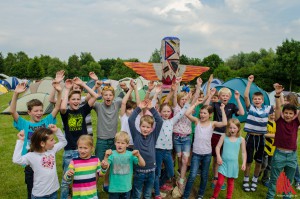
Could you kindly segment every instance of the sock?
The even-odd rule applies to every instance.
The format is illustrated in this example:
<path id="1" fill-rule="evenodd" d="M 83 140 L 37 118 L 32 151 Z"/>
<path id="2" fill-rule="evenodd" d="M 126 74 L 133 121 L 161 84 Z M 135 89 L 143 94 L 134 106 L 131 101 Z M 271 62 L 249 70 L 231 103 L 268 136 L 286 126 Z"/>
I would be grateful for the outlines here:
<path id="1" fill-rule="evenodd" d="M 258 177 L 253 176 L 252 181 L 253 182 L 257 182 L 258 181 Z"/>
<path id="2" fill-rule="evenodd" d="M 184 183 L 184 179 L 182 178 L 180 178 L 179 181 L 180 184 L 183 184 Z"/>
<path id="3" fill-rule="evenodd" d="M 249 180 L 249 176 L 245 176 L 244 179 L 244 181 L 248 182 Z"/>

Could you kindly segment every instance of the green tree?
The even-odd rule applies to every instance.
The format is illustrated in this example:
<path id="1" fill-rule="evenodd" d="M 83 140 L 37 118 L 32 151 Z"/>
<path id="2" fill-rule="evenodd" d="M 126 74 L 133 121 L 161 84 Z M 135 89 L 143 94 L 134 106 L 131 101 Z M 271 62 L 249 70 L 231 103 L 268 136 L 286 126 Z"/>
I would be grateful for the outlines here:
<path id="1" fill-rule="evenodd" d="M 54 78 L 56 74 L 57 71 L 61 70 L 65 70 L 66 68 L 66 63 L 61 61 L 59 58 L 51 58 L 49 61 L 48 67 L 47 70 L 47 74 L 45 74 L 45 76 L 49 76 Z"/>
<path id="2" fill-rule="evenodd" d="M 4 60 L 4 71 L 6 75 L 11 76 L 11 70 L 13 66 L 14 66 L 17 61 L 17 60 L 16 56 L 12 53 L 8 53 L 7 57 Z"/>
<path id="3" fill-rule="evenodd" d="M 16 61 L 11 67 L 11 76 L 14 76 L 20 78 L 27 78 L 27 68 L 30 60 L 27 54 L 21 51 L 15 54 L 16 59 Z"/>
<path id="4" fill-rule="evenodd" d="M 44 77 L 44 69 L 41 65 L 39 61 L 39 58 L 37 57 L 35 57 L 31 60 L 30 60 L 27 73 L 27 76 L 32 79 L 40 79 Z"/>
<path id="5" fill-rule="evenodd" d="M 106 78 L 110 76 L 111 74 L 112 69 L 115 64 L 116 64 L 117 60 L 115 59 L 110 59 L 106 58 L 108 59 L 101 59 L 97 62 L 100 64 L 101 68 L 103 71 L 104 72 L 103 77 L 107 77 Z"/>
<path id="6" fill-rule="evenodd" d="M 134 78 L 138 77 L 138 74 L 136 73 L 131 69 L 124 65 L 124 62 L 139 62 L 139 60 L 134 58 L 132 59 L 127 60 L 123 60 L 119 58 L 118 58 L 116 63 L 112 68 L 111 75 L 109 77 L 110 79 L 119 80 L 123 78 L 128 77 Z"/>
<path id="7" fill-rule="evenodd" d="M 214 78 L 216 78 L 220 79 L 224 81 L 226 81 L 232 78 L 233 76 L 231 68 L 229 66 L 221 65 L 215 69 L 214 72 Z"/>
<path id="8" fill-rule="evenodd" d="M 161 61 L 161 54 L 160 50 L 156 49 L 155 49 L 150 58 L 148 62 L 151 63 L 160 63 Z"/>
<path id="9" fill-rule="evenodd" d="M 104 72 L 101 68 L 100 64 L 96 62 L 89 62 L 88 64 L 81 66 L 81 76 L 85 77 L 89 77 L 89 72 L 94 72 L 98 77 L 99 78 L 103 78 L 104 76 Z"/>
<path id="10" fill-rule="evenodd" d="M 90 52 L 81 52 L 80 58 L 80 62 L 81 66 L 89 64 L 91 62 L 95 62 L 95 61 L 93 57 Z"/>
<path id="11" fill-rule="evenodd" d="M 214 74 L 215 77 L 217 77 L 215 71 L 217 68 L 224 65 L 224 61 L 216 54 L 212 54 L 208 56 L 204 58 L 203 58 L 202 62 L 202 66 L 205 66 L 210 67 L 210 70 L 209 70 L 201 75 L 201 77 L 203 80 L 204 81 L 208 80 L 210 74 Z"/>
<path id="12" fill-rule="evenodd" d="M 68 60 L 68 63 L 66 69 L 67 69 L 66 73 L 66 77 L 69 78 L 73 78 L 77 76 L 80 76 L 79 71 L 80 73 L 80 68 L 81 66 L 80 61 L 78 56 L 74 54 L 75 55 L 70 56 Z"/>
<path id="13" fill-rule="evenodd" d="M 189 59 L 186 55 L 182 54 L 183 55 L 180 55 L 179 63 L 185 65 L 189 65 Z"/>
<path id="14" fill-rule="evenodd" d="M 4 73 L 4 58 L 2 54 L 2 52 L 0 52 L 0 73 Z"/>

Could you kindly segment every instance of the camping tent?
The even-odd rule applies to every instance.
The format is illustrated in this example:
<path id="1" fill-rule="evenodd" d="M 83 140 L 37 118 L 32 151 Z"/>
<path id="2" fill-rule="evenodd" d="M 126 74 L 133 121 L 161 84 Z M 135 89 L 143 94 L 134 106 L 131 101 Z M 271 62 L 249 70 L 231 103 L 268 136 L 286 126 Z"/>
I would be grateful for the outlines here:
<path id="1" fill-rule="evenodd" d="M 219 85 L 222 85 L 223 81 L 222 81 L 218 79 L 214 78 L 211 83 L 210 86 L 210 88 L 214 88 Z M 204 93 L 205 94 L 206 94 L 207 88 L 207 82 L 206 82 L 202 85 L 202 89 Z"/>
<path id="2" fill-rule="evenodd" d="M 0 85 L 6 86 L 5 87 L 9 90 L 11 90 L 11 86 L 10 85 L 6 80 L 0 80 Z"/>
<path id="3" fill-rule="evenodd" d="M 232 96 L 229 102 L 237 105 L 237 103 L 234 97 L 234 91 L 237 90 L 240 94 L 240 100 L 242 104 L 245 111 L 246 112 L 245 100 L 244 99 L 244 92 L 247 85 L 247 82 L 248 80 L 244 78 L 235 78 L 228 80 L 229 81 L 223 83 L 222 85 L 214 87 L 219 91 L 221 88 L 225 87 L 229 88 L 231 90 Z M 262 89 L 258 87 L 255 83 L 252 83 L 250 89 L 250 101 L 252 104 L 252 97 L 253 93 L 257 92 L 261 92 L 263 94 L 264 98 L 264 104 L 266 105 L 270 105 L 270 102 L 268 94 Z M 244 114 L 246 115 L 236 117 L 241 121 L 239 122 L 245 122 L 247 117 L 247 113 Z"/>
<path id="4" fill-rule="evenodd" d="M 52 105 L 49 101 L 49 95 L 45 93 L 34 93 L 32 94 L 24 95 L 20 98 L 17 101 L 17 105 L 16 109 L 19 114 L 27 114 L 27 102 L 33 99 L 39 99 L 43 104 L 43 114 L 50 114 L 53 109 L 53 103 Z M 10 114 L 10 107 L 9 105 L 2 113 L 3 114 Z"/>
<path id="5" fill-rule="evenodd" d="M 146 94 L 146 89 L 148 85 L 149 81 L 144 78 L 141 76 L 140 76 L 135 79 L 136 80 L 137 88 L 139 92 L 140 99 L 143 100 Z M 129 86 L 130 88 L 130 80 L 133 78 L 125 77 L 127 78 L 120 79 L 119 82 L 125 82 L 128 88 Z M 119 85 L 120 84 L 118 84 L 115 90 L 116 96 L 118 96 L 122 90 Z M 132 95 L 134 100 L 135 100 L 135 96 L 134 94 Z"/>
<path id="6" fill-rule="evenodd" d="M 0 84 L 0 95 L 1 95 L 8 92 L 8 89 L 4 86 Z"/>
<path id="7" fill-rule="evenodd" d="M 33 83 L 31 83 L 29 87 L 24 94 L 25 95 L 32 93 L 43 93 L 50 94 L 50 93 L 52 89 L 52 84 L 53 78 L 49 77 L 46 77 L 41 80 L 37 82 Z M 61 87 L 64 88 L 64 83 L 61 83 Z"/>

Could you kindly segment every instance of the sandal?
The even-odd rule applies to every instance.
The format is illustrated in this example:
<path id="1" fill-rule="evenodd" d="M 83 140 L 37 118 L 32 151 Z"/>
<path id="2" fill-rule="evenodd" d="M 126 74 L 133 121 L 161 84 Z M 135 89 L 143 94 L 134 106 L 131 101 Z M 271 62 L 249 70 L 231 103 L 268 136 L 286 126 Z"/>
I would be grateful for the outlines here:
<path id="1" fill-rule="evenodd" d="M 250 192 L 251 191 L 249 181 L 243 181 L 243 191 L 248 192 Z"/>
<path id="2" fill-rule="evenodd" d="M 252 180 L 251 188 L 250 188 L 252 192 L 255 192 L 257 189 L 257 182 L 253 182 Z"/>

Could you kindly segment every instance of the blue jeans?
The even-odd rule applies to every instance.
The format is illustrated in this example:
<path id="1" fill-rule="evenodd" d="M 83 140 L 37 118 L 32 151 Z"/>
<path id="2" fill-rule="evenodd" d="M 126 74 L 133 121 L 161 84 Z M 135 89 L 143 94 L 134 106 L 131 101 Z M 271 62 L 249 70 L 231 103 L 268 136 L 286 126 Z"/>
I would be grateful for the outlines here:
<path id="1" fill-rule="evenodd" d="M 57 199 L 58 198 L 57 195 L 58 197 L 57 192 L 56 190 L 54 193 L 48 195 L 42 196 L 36 197 L 38 196 L 31 195 L 31 199 Z"/>
<path id="2" fill-rule="evenodd" d="M 294 178 L 294 181 L 295 185 L 300 184 L 300 177 L 299 168 L 299 164 L 297 164 L 296 170 Z"/>
<path id="3" fill-rule="evenodd" d="M 193 186 L 194 181 L 197 175 L 198 169 L 200 164 L 201 174 L 201 180 L 199 189 L 198 194 L 198 196 L 203 196 L 204 194 L 208 178 L 209 168 L 211 160 L 212 154 L 207 154 L 199 155 L 201 154 L 192 153 L 191 165 L 190 169 L 190 173 L 188 178 L 187 181 L 183 196 L 185 199 L 189 198 L 190 193 Z"/>
<path id="4" fill-rule="evenodd" d="M 145 173 L 139 172 L 135 172 L 133 182 L 133 184 L 132 199 L 140 199 L 143 192 L 144 199 L 151 199 L 152 197 L 151 193 L 154 185 L 155 175 L 155 171 L 150 171 L 152 172 Z"/>
<path id="5" fill-rule="evenodd" d="M 174 148 L 176 152 L 176 154 L 180 153 L 184 153 L 185 155 L 189 156 L 191 147 L 191 139 L 189 135 L 185 137 L 175 136 L 174 134 L 173 138 L 173 142 Z"/>
<path id="6" fill-rule="evenodd" d="M 101 162 L 104 158 L 104 157 L 106 150 L 110 149 L 114 150 L 116 149 L 115 147 L 114 138 L 112 139 L 105 139 L 107 140 L 103 139 L 97 138 L 96 148 L 95 152 L 96 156 L 100 159 Z"/>
<path id="7" fill-rule="evenodd" d="M 276 193 L 276 184 L 280 174 L 283 171 L 291 183 L 294 177 L 297 165 L 297 152 L 295 151 L 288 153 L 276 149 L 272 160 L 271 174 L 270 181 L 267 194 L 267 199 L 273 199 Z M 286 198 L 290 198 L 290 193 L 279 193 L 282 194 L 284 199 Z"/>
<path id="8" fill-rule="evenodd" d="M 168 150 L 156 149 L 156 161 L 155 180 L 154 184 L 155 192 L 155 196 L 159 196 L 160 194 L 160 186 L 162 186 L 167 180 L 168 179 L 174 176 L 174 169 L 172 155 L 172 150 Z M 166 170 L 166 174 L 168 175 L 163 175 L 161 179 L 161 168 L 163 162 Z"/>
<path id="9" fill-rule="evenodd" d="M 130 199 L 130 193 L 131 191 L 123 193 L 109 193 L 109 199 Z"/>
<path id="10" fill-rule="evenodd" d="M 68 171 L 68 167 L 70 163 L 73 158 L 77 158 L 79 155 L 78 151 L 76 150 L 65 150 L 63 154 L 63 176 Z M 62 178 L 61 189 L 61 199 L 67 199 L 69 194 L 69 186 L 71 183 L 64 180 L 64 178 Z"/>

